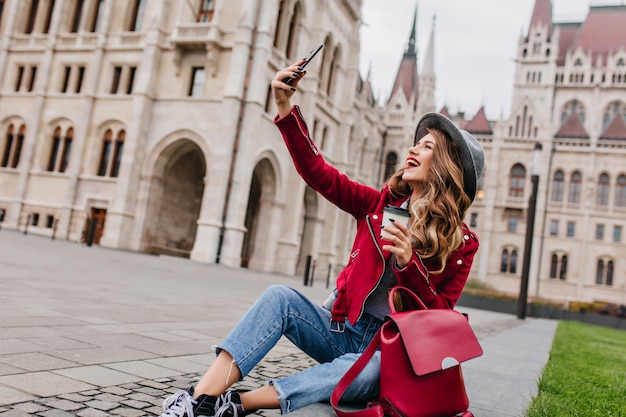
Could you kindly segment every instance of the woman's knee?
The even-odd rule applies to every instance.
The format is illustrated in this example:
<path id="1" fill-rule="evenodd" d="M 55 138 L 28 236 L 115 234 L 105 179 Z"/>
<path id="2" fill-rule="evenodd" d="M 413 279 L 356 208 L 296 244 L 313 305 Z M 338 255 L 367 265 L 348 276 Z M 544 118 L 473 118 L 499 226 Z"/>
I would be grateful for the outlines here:
<path id="1" fill-rule="evenodd" d="M 261 299 L 267 301 L 274 301 L 279 302 L 289 301 L 297 297 L 297 293 L 291 288 L 287 286 L 278 284 L 273 284 L 265 289 L 260 298 Z"/>

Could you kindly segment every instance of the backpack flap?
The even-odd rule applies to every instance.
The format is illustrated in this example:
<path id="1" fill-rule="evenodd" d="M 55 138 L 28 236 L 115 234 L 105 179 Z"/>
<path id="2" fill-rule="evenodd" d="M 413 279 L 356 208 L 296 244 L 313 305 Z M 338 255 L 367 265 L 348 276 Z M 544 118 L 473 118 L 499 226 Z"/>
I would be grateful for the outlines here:
<path id="1" fill-rule="evenodd" d="M 400 333 L 404 345 L 415 373 L 420 376 L 449 368 L 468 360 L 482 355 L 483 351 L 466 317 L 457 311 L 449 309 L 430 309 L 428 310 L 414 310 L 391 314 L 388 321 L 384 326 L 394 323 Z M 384 329 L 382 335 L 384 340 L 385 333 Z"/>

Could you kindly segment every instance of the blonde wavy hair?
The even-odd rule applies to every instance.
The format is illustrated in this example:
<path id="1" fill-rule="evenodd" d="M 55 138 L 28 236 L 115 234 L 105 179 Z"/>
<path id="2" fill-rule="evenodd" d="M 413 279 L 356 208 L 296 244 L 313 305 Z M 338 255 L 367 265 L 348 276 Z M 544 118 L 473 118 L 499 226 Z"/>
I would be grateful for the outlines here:
<path id="1" fill-rule="evenodd" d="M 463 233 L 461 229 L 461 223 L 471 203 L 470 199 L 464 191 L 463 184 L 463 170 L 457 146 L 448 136 L 441 131 L 432 129 L 426 131 L 435 137 L 436 144 L 429 173 L 423 185 L 420 197 L 415 201 L 411 201 L 409 209 L 411 216 L 410 232 L 413 239 L 413 249 L 417 251 L 424 260 L 440 267 L 431 273 L 440 273 L 444 270 L 449 257 L 463 242 Z M 394 198 L 402 198 L 412 193 L 412 187 L 401 178 L 404 172 L 404 166 L 399 166 L 387 182 Z"/>

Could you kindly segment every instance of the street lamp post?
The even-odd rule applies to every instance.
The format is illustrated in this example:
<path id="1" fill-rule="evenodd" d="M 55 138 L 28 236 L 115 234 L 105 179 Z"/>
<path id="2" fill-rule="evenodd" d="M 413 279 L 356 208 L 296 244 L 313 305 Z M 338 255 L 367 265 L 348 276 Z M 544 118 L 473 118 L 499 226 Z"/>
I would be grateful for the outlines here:
<path id="1" fill-rule="evenodd" d="M 518 298 L 517 315 L 518 319 L 526 319 L 526 317 L 530 263 L 531 259 L 535 217 L 539 177 L 540 158 L 542 147 L 541 143 L 535 143 L 531 182 L 532 187 L 527 212 L 527 223 L 525 239 L 524 254 L 521 276 L 520 293 Z"/>

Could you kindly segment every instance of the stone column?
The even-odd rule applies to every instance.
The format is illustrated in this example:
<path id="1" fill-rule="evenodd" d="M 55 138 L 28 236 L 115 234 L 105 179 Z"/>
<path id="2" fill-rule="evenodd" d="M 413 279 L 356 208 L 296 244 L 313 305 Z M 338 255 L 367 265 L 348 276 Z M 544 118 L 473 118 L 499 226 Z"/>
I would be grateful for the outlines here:
<path id="1" fill-rule="evenodd" d="M 37 69 L 37 78 L 35 86 L 35 91 L 33 119 L 26 120 L 26 134 L 22 146 L 22 152 L 18 166 L 19 176 L 17 191 L 11 210 L 12 215 L 9 220 L 9 224 L 18 224 L 21 213 L 28 190 L 28 180 L 34 157 L 38 139 L 43 140 L 42 133 L 43 135 L 42 123 L 45 106 L 47 88 L 50 81 L 52 71 L 50 70 L 54 53 L 56 39 L 56 35 L 61 15 L 60 11 L 63 5 L 63 0 L 61 0 L 54 12 L 53 19 L 51 25 L 48 44 L 39 65 Z M 15 9 L 10 10 L 15 13 Z"/>
<path id="2" fill-rule="evenodd" d="M 84 92 L 85 96 L 83 113 L 79 123 L 75 129 L 75 138 L 69 164 L 69 170 L 70 180 L 68 186 L 68 193 L 63 208 L 58 212 L 59 222 L 59 228 L 57 233 L 60 238 L 68 239 L 71 232 L 72 217 L 75 207 L 79 206 L 80 202 L 76 200 L 79 177 L 85 164 L 85 145 L 90 142 L 87 138 L 90 131 L 98 85 L 100 81 L 103 68 L 104 49 L 106 42 L 106 36 L 110 23 L 113 2 L 109 1 L 105 3 L 96 47 L 90 65 L 91 82 L 86 85 Z M 59 4 L 56 13 L 60 13 L 63 4 Z M 80 237 L 80 229 L 75 231 Z"/>
<path id="3" fill-rule="evenodd" d="M 163 24 L 163 10 L 165 6 L 161 4 L 146 35 L 144 52 L 136 76 L 136 84 L 133 90 L 132 109 L 132 118 L 129 122 L 115 193 L 107 214 L 107 220 L 100 244 L 106 247 L 129 248 L 133 226 L 136 220 L 137 190 L 139 188 L 141 171 L 145 156 L 145 150 L 148 139 L 154 99 L 155 82 L 158 77 L 158 71 L 161 54 L 160 38 Z"/>

